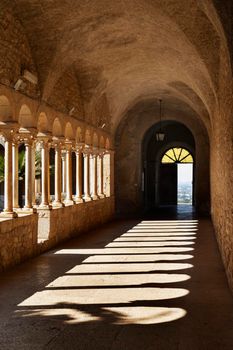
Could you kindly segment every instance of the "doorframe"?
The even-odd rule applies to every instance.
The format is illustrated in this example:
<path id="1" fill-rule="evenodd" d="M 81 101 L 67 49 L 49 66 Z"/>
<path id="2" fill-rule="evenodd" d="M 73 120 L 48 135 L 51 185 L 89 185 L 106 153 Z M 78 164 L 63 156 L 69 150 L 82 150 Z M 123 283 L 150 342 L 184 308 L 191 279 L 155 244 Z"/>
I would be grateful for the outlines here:
<path id="1" fill-rule="evenodd" d="M 160 205 L 159 200 L 159 192 L 160 172 L 160 166 L 163 155 L 170 149 L 173 148 L 184 148 L 188 150 L 192 156 L 193 158 L 193 175 L 192 196 L 192 205 L 195 206 L 196 200 L 195 196 L 196 180 L 196 168 L 195 153 L 195 149 L 188 144 L 183 142 L 178 141 L 174 141 L 163 145 L 157 154 L 156 158 L 155 167 L 155 207 L 157 207 Z"/>

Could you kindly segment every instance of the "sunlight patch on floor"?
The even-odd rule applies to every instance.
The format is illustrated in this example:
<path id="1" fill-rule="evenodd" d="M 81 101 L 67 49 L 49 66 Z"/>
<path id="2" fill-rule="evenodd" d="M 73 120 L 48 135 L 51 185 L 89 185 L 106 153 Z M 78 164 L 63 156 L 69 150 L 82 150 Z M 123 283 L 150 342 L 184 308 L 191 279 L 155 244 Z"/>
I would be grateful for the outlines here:
<path id="1" fill-rule="evenodd" d="M 148 254 L 156 253 L 154 254 L 163 253 L 171 253 L 186 252 L 194 250 L 192 249 L 194 248 L 186 247 L 151 247 L 153 248 L 147 247 L 148 248 L 143 247 L 145 248 L 112 248 L 80 249 L 62 249 L 54 253 L 56 255 L 61 255 L 59 254 L 68 255 L 93 255 L 114 254 L 145 254 L 150 253 Z"/>
<path id="2" fill-rule="evenodd" d="M 66 305 L 72 304 L 85 305 L 89 304 L 94 305 L 98 305 L 126 303 L 131 303 L 135 301 L 148 301 L 165 300 L 177 298 L 187 295 L 189 291 L 183 288 L 142 288 L 144 287 L 132 288 L 125 287 L 116 289 L 111 288 L 105 289 L 106 288 L 90 289 L 70 289 L 56 290 L 58 289 L 50 290 L 45 290 L 37 292 L 18 305 L 21 306 L 59 306 L 59 304 Z"/>
<path id="3" fill-rule="evenodd" d="M 144 255 L 140 254 L 141 255 L 99 255 L 91 256 L 87 258 L 82 262 L 87 263 L 92 263 L 121 262 L 146 262 L 165 261 L 172 261 L 183 260 L 192 259 L 194 255 L 182 254 L 148 254 Z"/>
<path id="4" fill-rule="evenodd" d="M 185 241 L 179 242 L 168 241 L 165 241 L 161 242 L 114 242 L 110 243 L 105 247 L 116 247 L 114 248 L 121 247 L 154 247 L 171 246 L 181 246 L 192 245 L 195 243 L 193 242 L 188 241 L 190 242 Z"/>
<path id="5" fill-rule="evenodd" d="M 113 264 L 115 263 L 107 264 L 109 263 L 103 264 L 83 264 L 77 266 L 66 272 L 70 274 L 91 273 L 113 273 L 122 272 L 120 273 L 129 272 L 142 272 L 165 271 L 172 271 L 177 270 L 188 269 L 193 267 L 193 265 L 188 263 L 175 263 L 170 263 L 121 263 Z"/>
<path id="6" fill-rule="evenodd" d="M 183 308 L 173 307 L 168 307 L 165 301 L 185 297 L 189 292 L 187 288 L 176 288 L 176 283 L 188 281 L 191 277 L 185 270 L 192 271 L 193 264 L 183 261 L 193 258 L 194 247 L 197 231 L 197 221 L 193 220 L 181 221 L 142 221 L 110 242 L 106 242 L 105 247 L 98 248 L 94 247 L 58 249 L 52 257 L 64 255 L 74 255 L 74 259 L 78 256 L 88 255 L 80 264 L 74 266 L 42 289 L 20 303 L 17 312 L 22 317 L 42 316 L 53 317 L 62 316 L 65 323 L 105 322 L 118 325 L 137 324 L 152 324 L 170 322 L 186 316 L 186 312 Z M 152 303 L 160 301 L 161 306 L 156 306 Z M 172 287 L 165 284 L 175 284 Z"/>
<path id="7" fill-rule="evenodd" d="M 18 316 L 22 317 L 51 317 L 49 318 L 60 317 L 65 318 L 65 324 L 75 324 L 91 322 L 106 322 L 111 323 L 117 325 L 137 324 L 144 325 L 164 323 L 174 321 L 180 319 L 186 315 L 186 311 L 181 308 L 153 307 L 102 307 L 99 311 L 99 316 L 98 316 L 87 311 L 79 310 L 77 305 L 77 309 L 71 308 L 66 308 L 48 309 L 38 308 L 28 311 L 24 310 L 20 311 L 17 311 Z"/>
<path id="8" fill-rule="evenodd" d="M 132 286 L 145 284 L 166 283 L 172 283 L 185 281 L 191 278 L 186 274 L 166 274 L 158 273 L 156 274 L 117 274 L 111 275 L 107 274 L 99 276 L 99 275 L 84 275 L 63 276 L 58 278 L 46 286 L 46 288 L 58 288 L 79 287 L 116 286 Z"/>

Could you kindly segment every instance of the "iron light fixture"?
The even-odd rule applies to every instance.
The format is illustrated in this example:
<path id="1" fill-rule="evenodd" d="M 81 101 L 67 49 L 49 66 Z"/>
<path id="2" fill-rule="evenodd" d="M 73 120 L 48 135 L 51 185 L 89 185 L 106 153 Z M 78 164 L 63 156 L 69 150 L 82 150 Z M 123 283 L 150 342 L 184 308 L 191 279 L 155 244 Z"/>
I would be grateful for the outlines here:
<path id="1" fill-rule="evenodd" d="M 159 129 L 156 133 L 156 140 L 159 141 L 163 141 L 165 136 L 165 134 L 162 130 L 162 101 L 163 100 L 159 99 L 159 106 L 160 116 L 159 125 Z"/>

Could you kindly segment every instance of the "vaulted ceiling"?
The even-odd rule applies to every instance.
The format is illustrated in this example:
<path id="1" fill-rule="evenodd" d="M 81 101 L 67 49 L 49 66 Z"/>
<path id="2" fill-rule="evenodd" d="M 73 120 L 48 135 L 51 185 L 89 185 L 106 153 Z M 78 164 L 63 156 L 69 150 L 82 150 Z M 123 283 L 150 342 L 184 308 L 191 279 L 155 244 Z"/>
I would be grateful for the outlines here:
<path id="1" fill-rule="evenodd" d="M 163 98 L 169 109 L 177 108 L 191 114 L 195 114 L 207 124 L 218 100 L 219 78 L 221 66 L 229 60 L 227 42 L 220 18 L 227 12 L 227 0 L 217 12 L 212 0 L 121 0 L 117 1 L 101 0 L 19 0 L 1 2 L 9 7 L 20 21 L 26 32 L 38 72 L 42 97 L 46 99 L 52 94 L 56 83 L 70 66 L 74 70 L 80 85 L 83 99 L 89 105 L 94 97 L 106 94 L 110 112 L 113 131 L 128 110 L 137 104 L 144 106 L 146 100 Z M 222 62 L 223 55 L 226 62 Z"/>

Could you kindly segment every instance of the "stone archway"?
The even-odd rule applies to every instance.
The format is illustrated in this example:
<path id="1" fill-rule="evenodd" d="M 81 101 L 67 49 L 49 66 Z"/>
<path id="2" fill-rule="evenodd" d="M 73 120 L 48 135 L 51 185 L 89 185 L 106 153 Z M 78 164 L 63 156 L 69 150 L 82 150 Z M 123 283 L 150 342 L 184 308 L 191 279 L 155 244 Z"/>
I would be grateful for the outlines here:
<path id="1" fill-rule="evenodd" d="M 199 203 L 204 200 L 199 198 L 199 193 L 195 190 L 201 185 L 196 182 L 201 182 L 200 176 L 196 176 L 196 159 L 195 140 L 190 130 L 183 124 L 173 121 L 167 121 L 163 123 L 163 130 L 165 133 L 165 138 L 163 142 L 156 141 L 155 135 L 158 128 L 158 124 L 153 125 L 146 133 L 143 140 L 142 151 L 142 174 L 144 182 L 143 186 L 144 210 L 147 210 L 154 207 L 157 207 L 162 204 L 170 204 L 177 205 L 177 182 L 178 170 L 176 166 L 171 164 L 163 166 L 160 164 L 163 156 L 167 150 L 175 148 L 183 148 L 189 150 L 195 161 L 194 171 L 193 198 L 193 203 Z M 209 195 L 206 193 L 205 201 L 208 202 Z M 167 187 L 167 191 L 161 189 L 161 187 Z M 199 158 L 197 162 L 199 164 Z M 167 180 L 164 179 L 165 176 Z"/>
<path id="2" fill-rule="evenodd" d="M 145 157 L 145 150 L 149 140 L 155 132 L 158 120 L 155 116 L 159 114 L 152 102 L 143 105 L 143 117 L 138 105 L 133 108 L 125 117 L 119 126 L 115 136 L 116 158 L 115 166 L 116 206 L 118 215 L 134 215 L 137 213 L 141 213 L 145 210 L 145 206 L 143 186 L 143 172 Z M 178 125 L 180 130 L 187 130 L 187 136 L 167 139 L 166 144 L 183 146 L 194 152 L 195 150 L 195 191 L 194 195 L 196 208 L 198 212 L 208 214 L 209 212 L 209 199 L 210 195 L 209 186 L 210 179 L 209 172 L 209 139 L 207 131 L 202 122 L 195 117 L 190 113 L 184 114 L 179 111 L 175 113 L 171 113 L 167 110 L 167 115 L 163 117 L 163 124 L 170 128 L 173 125 Z M 153 197 L 153 205 L 155 200 Z"/>

